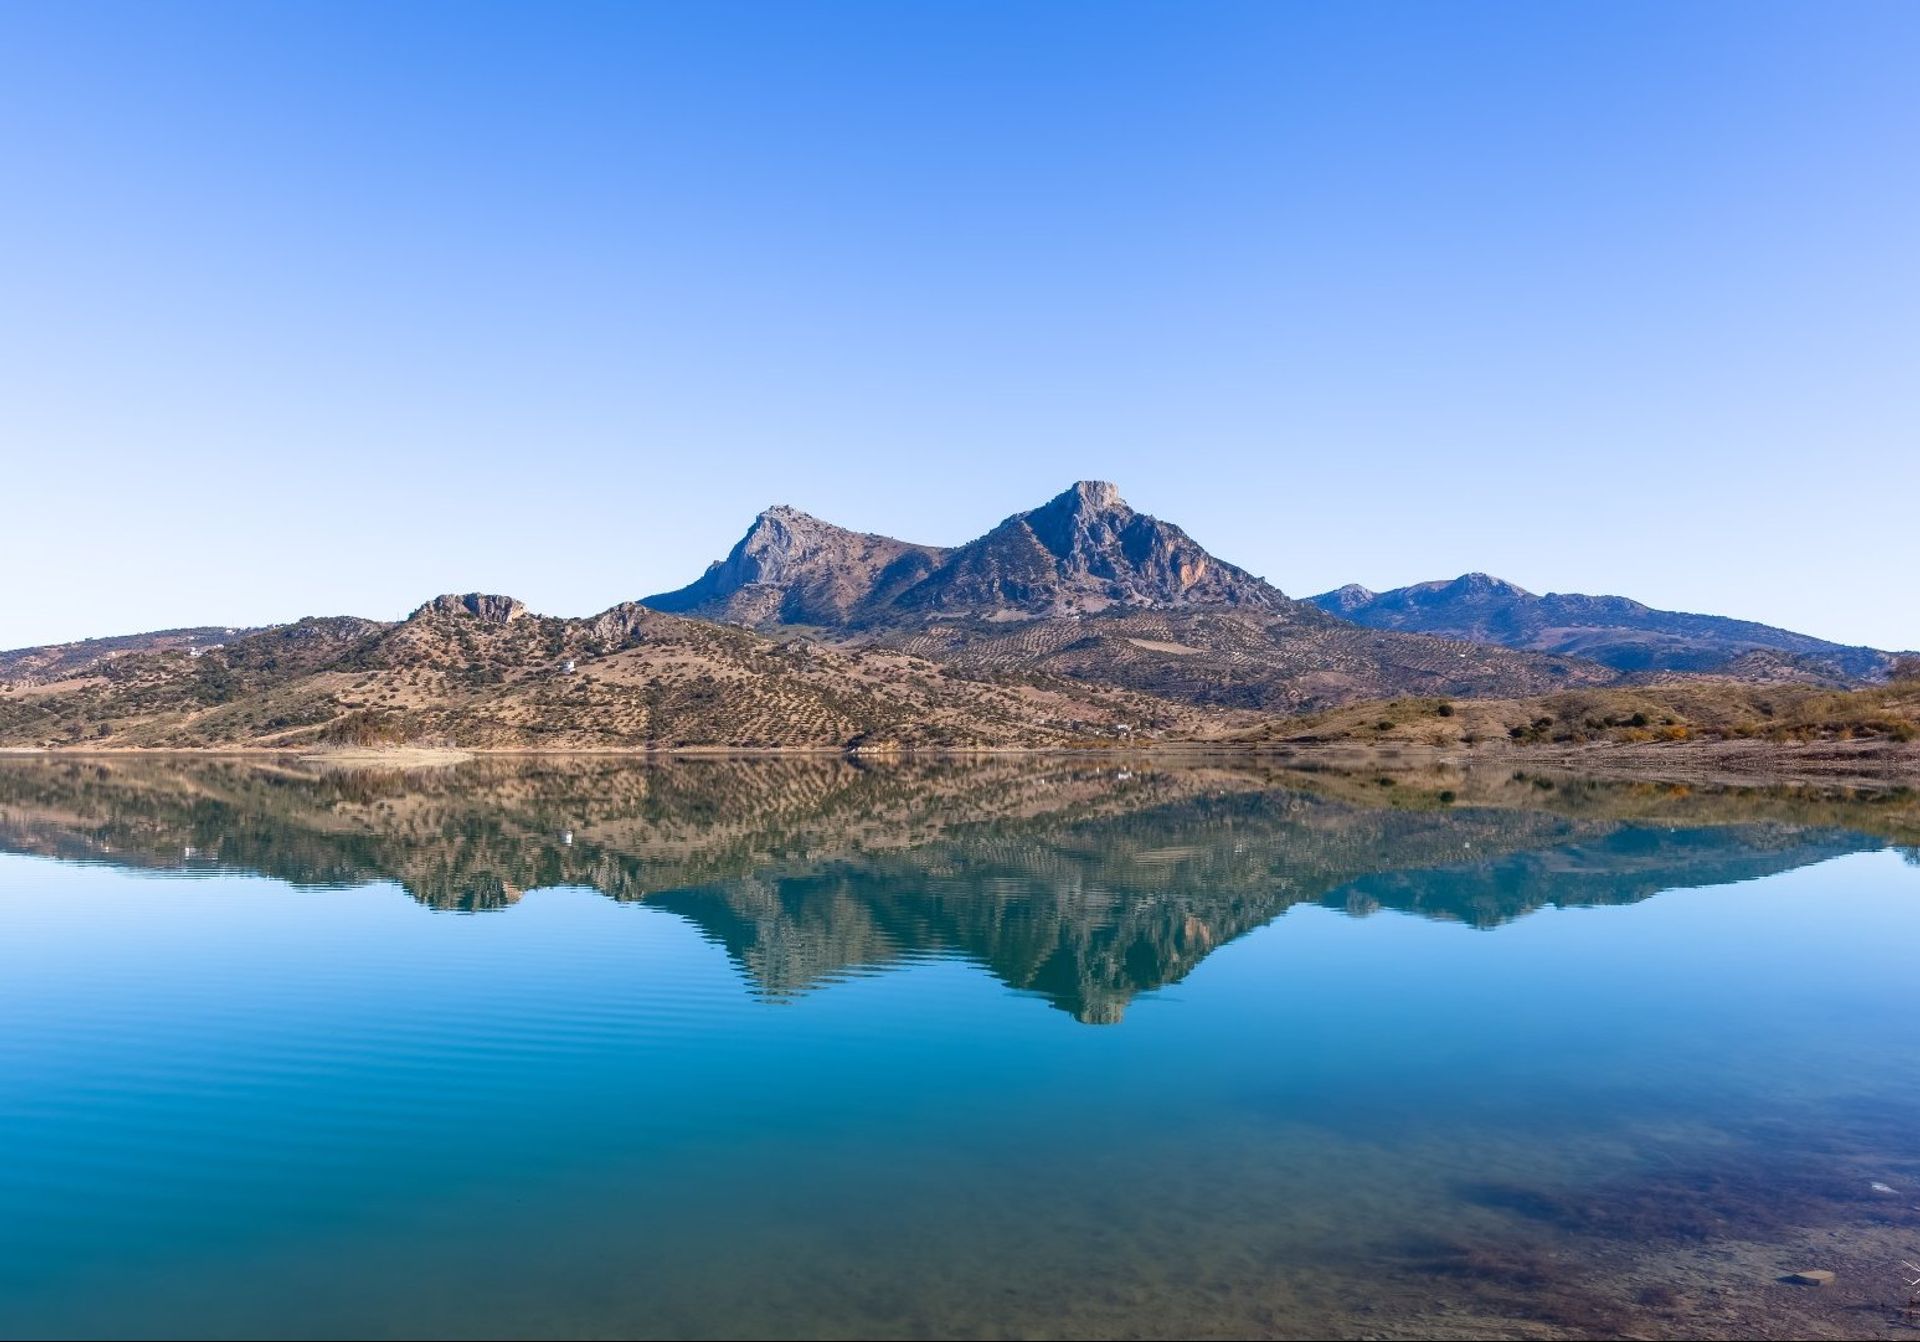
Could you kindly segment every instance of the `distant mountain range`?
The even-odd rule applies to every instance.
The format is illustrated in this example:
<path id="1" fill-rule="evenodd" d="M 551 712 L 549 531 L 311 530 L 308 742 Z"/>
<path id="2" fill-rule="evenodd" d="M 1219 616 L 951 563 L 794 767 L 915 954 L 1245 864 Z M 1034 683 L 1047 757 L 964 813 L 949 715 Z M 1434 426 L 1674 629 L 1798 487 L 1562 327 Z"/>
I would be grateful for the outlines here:
<path id="1" fill-rule="evenodd" d="M 688 586 L 580 619 L 535 615 L 511 597 L 473 593 L 435 598 L 398 623 L 330 616 L 262 630 L 195 628 L 0 653 L 0 744 L 272 745 L 422 741 L 509 748 L 1061 744 L 1126 736 L 1196 738 L 1244 733 L 1250 716 L 1400 697 L 1515 699 L 1620 682 L 1624 675 L 1692 673 L 1842 685 L 1886 677 L 1892 657 L 1744 622 L 1660 612 L 1620 598 L 1538 596 L 1481 575 L 1378 595 L 1350 587 L 1306 602 L 1209 553 L 1178 527 L 1133 510 L 1107 482 L 1084 481 L 961 546 L 939 547 L 849 531 L 783 506 L 762 512 L 731 552 Z"/>
<path id="2" fill-rule="evenodd" d="M 1869 648 L 1843 645 L 1751 621 L 1659 610 L 1624 597 L 1552 593 L 1542 596 L 1490 575 L 1472 572 L 1450 581 L 1426 582 L 1377 594 L 1356 584 L 1310 598 L 1315 605 L 1331 614 L 1373 628 L 1420 633 L 1590 659 L 1622 672 L 1686 672 L 1732 674 L 1751 679 L 1827 679 L 1839 684 L 1885 679 L 1896 655 Z"/>

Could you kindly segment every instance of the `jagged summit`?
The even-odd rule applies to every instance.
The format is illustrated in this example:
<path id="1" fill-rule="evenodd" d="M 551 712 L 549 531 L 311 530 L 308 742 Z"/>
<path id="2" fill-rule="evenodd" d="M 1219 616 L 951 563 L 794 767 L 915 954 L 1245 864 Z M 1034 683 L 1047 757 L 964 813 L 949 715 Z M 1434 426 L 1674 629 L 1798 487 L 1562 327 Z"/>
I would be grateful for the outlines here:
<path id="1" fill-rule="evenodd" d="M 783 503 L 763 510 L 725 558 L 714 562 L 698 580 L 681 589 L 645 598 L 644 604 L 665 611 L 754 626 L 786 624 L 841 625 L 878 594 L 897 590 L 929 572 L 946 552 L 939 549 L 840 528 Z"/>
<path id="2" fill-rule="evenodd" d="M 981 538 L 955 549 L 940 568 L 900 595 L 895 605 L 901 612 L 975 615 L 993 618 L 1087 614 L 1113 607 L 1247 607 L 1279 609 L 1291 604 L 1283 594 L 1260 579 L 1209 554 L 1178 527 L 1132 509 L 1110 481 L 1080 481 L 1039 507 L 1010 517 Z"/>
<path id="3" fill-rule="evenodd" d="M 948 549 L 848 531 L 783 505 L 762 511 L 734 549 L 689 587 L 645 599 L 652 608 L 757 626 L 800 625 L 869 629 L 937 617 L 1020 618 L 1089 614 L 1115 607 L 1172 609 L 1222 607 L 1280 610 L 1295 605 L 1267 583 L 1210 555 L 1179 528 L 1132 509 L 1112 482 L 1083 479 L 1040 506 L 1008 518 L 976 541 Z"/>

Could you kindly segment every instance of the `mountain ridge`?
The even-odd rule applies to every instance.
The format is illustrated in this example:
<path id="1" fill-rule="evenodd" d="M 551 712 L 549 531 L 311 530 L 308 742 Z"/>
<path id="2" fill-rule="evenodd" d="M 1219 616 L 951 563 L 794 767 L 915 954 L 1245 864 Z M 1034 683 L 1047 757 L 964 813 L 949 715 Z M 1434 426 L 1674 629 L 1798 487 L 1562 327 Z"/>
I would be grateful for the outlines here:
<path id="1" fill-rule="evenodd" d="M 1132 508 L 1111 481 L 1082 480 L 1035 508 L 1012 514 L 975 540 L 945 549 L 846 531 L 786 509 L 763 512 L 729 554 L 688 587 L 647 599 L 644 604 L 727 619 L 766 633 L 797 630 L 842 646 L 889 646 L 983 675 L 1047 674 L 1126 688 L 1186 703 L 1227 708 L 1292 711 L 1393 693 L 1522 695 L 1599 682 L 1612 674 L 1579 659 L 1358 629 L 1206 550 L 1179 527 Z M 823 588 L 837 594 L 833 603 L 814 599 Z M 805 517 L 805 533 L 796 532 L 790 518 Z"/>
<path id="2" fill-rule="evenodd" d="M 936 547 L 842 528 L 782 504 L 760 513 L 734 548 L 690 585 L 642 600 L 653 608 L 764 628 L 781 624 L 869 628 L 958 612 L 998 619 L 1090 614 L 1116 606 L 1203 606 L 1279 608 L 1291 600 L 1270 584 L 1209 554 L 1178 527 L 1131 508 L 1111 482 L 1083 479 L 1041 505 L 1009 516 L 977 539 L 952 547 Z"/>
<path id="3" fill-rule="evenodd" d="M 1511 582 L 1482 573 L 1466 573 L 1455 579 L 1425 582 L 1377 593 L 1354 583 L 1308 599 L 1320 609 L 1371 628 L 1424 633 L 1527 650 L 1590 658 L 1623 673 L 1724 673 L 1753 653 L 1780 654 L 1792 661 L 1767 663 L 1777 675 L 1855 683 L 1885 679 L 1900 654 L 1834 642 L 1754 621 L 1658 609 L 1626 597 L 1572 593 L 1535 594 Z"/>
<path id="4" fill-rule="evenodd" d="M 210 643 L 190 629 L 0 655 L 0 744 L 282 748 L 420 742 L 486 749 L 957 748 L 1245 738 L 1246 714 L 1298 714 L 1403 697 L 1509 700 L 1712 673 L 1741 682 L 1844 689 L 1894 672 L 1894 657 L 1747 622 L 1658 611 L 1623 598 L 1536 594 L 1484 572 L 1381 594 L 1353 585 L 1305 602 L 1207 551 L 1179 527 L 1132 508 L 1110 481 L 1084 480 L 959 546 L 931 546 L 845 529 L 783 504 L 763 510 L 729 552 L 686 587 L 577 619 L 538 614 L 511 596 L 478 592 L 437 595 L 398 621 L 311 617 Z"/>

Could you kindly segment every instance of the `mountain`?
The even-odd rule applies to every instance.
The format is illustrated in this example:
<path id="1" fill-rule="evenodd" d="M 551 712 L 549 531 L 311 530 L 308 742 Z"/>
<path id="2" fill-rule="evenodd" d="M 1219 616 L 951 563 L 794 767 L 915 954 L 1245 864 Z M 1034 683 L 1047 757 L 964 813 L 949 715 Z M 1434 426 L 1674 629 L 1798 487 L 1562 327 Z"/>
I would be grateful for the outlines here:
<path id="1" fill-rule="evenodd" d="M 882 603 L 870 603 L 862 616 L 868 621 L 961 614 L 990 620 L 1088 615 L 1116 608 L 1285 610 L 1294 604 L 1277 589 L 1237 567 L 1213 557 L 1176 526 L 1131 509 L 1111 482 L 1081 481 L 1038 508 L 1009 517 L 985 535 L 950 552 L 923 578 Z"/>
<path id="2" fill-rule="evenodd" d="M 1179 527 L 1133 509 L 1110 482 L 1083 481 L 960 546 L 938 547 L 844 529 L 785 506 L 763 511 L 734 548 L 689 586 L 579 619 L 538 615 L 510 597 L 475 593 L 438 596 L 401 621 L 314 617 L 259 631 L 177 630 L 0 654 L 0 745 L 285 747 L 410 742 L 507 749 L 1041 746 L 1130 739 L 1245 740 L 1261 732 L 1248 713 L 1304 713 L 1393 698 L 1523 701 L 1647 677 L 1712 674 L 1753 684 L 1844 688 L 1892 674 L 1893 657 L 1740 621 L 1656 611 L 1618 597 L 1538 596 L 1484 574 L 1377 595 L 1353 586 L 1306 602 L 1210 553 Z"/>
<path id="3" fill-rule="evenodd" d="M 142 652 L 205 649 L 260 632 L 256 629 L 210 626 L 173 629 L 0 651 L 0 681 L 47 683 L 92 673 L 99 665 L 115 657 Z"/>
<path id="4" fill-rule="evenodd" d="M 1841 684 L 1886 679 L 1896 655 L 1868 648 L 1844 645 L 1754 622 L 1655 609 L 1624 597 L 1571 594 L 1536 595 L 1510 582 L 1478 572 L 1447 581 L 1426 582 L 1378 594 L 1356 584 L 1309 598 L 1321 610 L 1372 628 L 1421 633 L 1591 659 L 1622 672 L 1688 672 L 1734 674 L 1753 679 L 1832 680 Z M 1754 653 L 1783 654 L 1775 657 L 1739 660 Z"/>
<path id="5" fill-rule="evenodd" d="M 745 624 L 769 633 L 793 627 L 848 647 L 893 646 L 974 674 L 1055 676 L 1128 688 L 1194 705 L 1287 711 L 1397 694 L 1522 696 L 1611 680 L 1613 672 L 1581 660 L 1357 628 L 1212 555 L 1178 527 L 1131 508 L 1111 482 L 1081 481 L 1037 508 L 1016 514 L 975 540 L 949 550 L 849 532 L 786 508 L 764 512 L 733 551 L 690 587 L 645 600 L 648 606 Z"/>
<path id="6" fill-rule="evenodd" d="M 963 672 L 888 647 L 832 648 L 793 639 L 777 641 L 747 631 L 625 603 L 583 620 L 541 616 L 509 597 L 471 594 L 436 597 L 396 624 L 342 617 L 296 621 L 195 655 L 175 650 L 127 654 L 98 665 L 93 676 L 56 686 L 0 685 L 0 745 L 301 748 L 398 743 L 525 749 L 1043 745 L 1112 738 L 1120 724 L 1143 735 L 1199 732 L 1208 720 L 1191 709 L 1131 692 L 1039 675 L 1007 682 L 989 673 Z"/>
<path id="7" fill-rule="evenodd" d="M 1118 607 L 1283 609 L 1290 600 L 1264 581 L 1213 557 L 1177 527 L 1133 510 L 1109 482 L 1081 481 L 1038 508 L 1011 516 L 977 540 L 949 549 L 846 530 L 780 505 L 761 513 L 731 552 L 688 587 L 644 599 L 654 609 L 763 628 L 786 626 L 868 628 L 953 614 L 999 619 L 1083 615 Z"/>
<path id="8" fill-rule="evenodd" d="M 643 604 L 658 610 L 751 627 L 845 625 L 859 613 L 881 605 L 934 570 L 947 557 L 945 550 L 847 530 L 783 505 L 763 511 L 725 559 L 714 562 L 698 580 L 679 590 L 646 598 Z"/>

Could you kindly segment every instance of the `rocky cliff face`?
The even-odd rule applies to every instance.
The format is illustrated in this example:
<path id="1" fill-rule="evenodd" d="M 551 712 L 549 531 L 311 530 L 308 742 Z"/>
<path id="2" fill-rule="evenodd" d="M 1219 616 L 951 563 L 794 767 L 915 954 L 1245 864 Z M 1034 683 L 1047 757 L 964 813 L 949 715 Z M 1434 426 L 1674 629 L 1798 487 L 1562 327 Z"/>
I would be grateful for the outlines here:
<path id="1" fill-rule="evenodd" d="M 1828 679 L 1844 683 L 1886 679 L 1894 656 L 1868 648 L 1847 646 L 1755 622 L 1656 609 L 1624 597 L 1570 593 L 1535 594 L 1491 575 L 1473 573 L 1448 581 L 1427 582 L 1376 594 L 1354 584 L 1309 599 L 1320 609 L 1371 628 L 1428 634 L 1528 650 L 1586 657 L 1623 672 L 1686 672 L 1742 675 L 1752 669 L 1759 678 Z M 1757 659 L 1749 655 L 1762 652 L 1784 655 Z"/>

